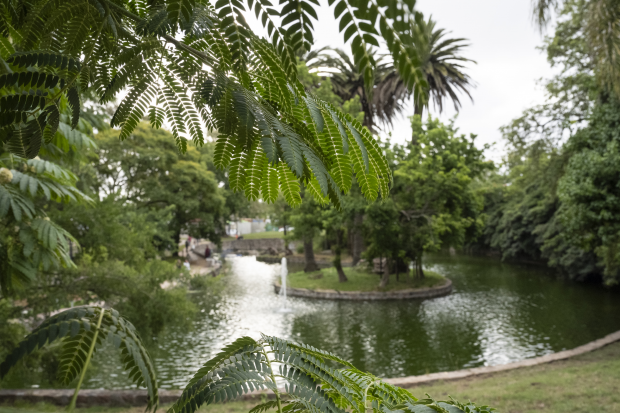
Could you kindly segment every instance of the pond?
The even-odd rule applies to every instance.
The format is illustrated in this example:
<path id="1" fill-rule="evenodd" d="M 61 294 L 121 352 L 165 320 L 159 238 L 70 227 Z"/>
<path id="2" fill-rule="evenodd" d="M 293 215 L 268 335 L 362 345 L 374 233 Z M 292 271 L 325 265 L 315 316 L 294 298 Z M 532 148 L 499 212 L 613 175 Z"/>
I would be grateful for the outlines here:
<path id="1" fill-rule="evenodd" d="M 620 296 L 599 286 L 578 284 L 558 280 L 543 268 L 502 263 L 488 258 L 436 255 L 427 258 L 427 267 L 448 277 L 453 281 L 454 289 L 451 295 L 435 299 L 411 301 L 371 302 L 323 301 L 289 297 L 290 313 L 281 312 L 282 301 L 274 292 L 272 282 L 279 272 L 280 265 L 257 262 L 254 257 L 231 257 L 225 288 L 220 293 L 194 297 L 202 310 L 191 332 L 172 328 L 157 340 L 152 351 L 162 388 L 183 388 L 196 370 L 222 347 L 240 336 L 248 335 L 257 338 L 262 333 L 305 343 L 333 352 L 349 360 L 357 367 L 383 377 L 396 377 L 507 363 L 576 347 L 620 329 Z M 89 388 L 111 388 L 126 387 L 118 363 L 107 359 L 110 355 L 100 354 L 98 371 L 86 383 Z"/>

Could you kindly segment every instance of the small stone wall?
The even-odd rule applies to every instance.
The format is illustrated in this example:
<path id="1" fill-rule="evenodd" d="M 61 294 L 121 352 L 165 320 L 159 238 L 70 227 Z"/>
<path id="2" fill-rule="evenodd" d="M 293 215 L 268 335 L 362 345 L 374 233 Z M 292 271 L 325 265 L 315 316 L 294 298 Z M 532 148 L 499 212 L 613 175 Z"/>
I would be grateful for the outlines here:
<path id="1" fill-rule="evenodd" d="M 267 238 L 263 239 L 251 239 L 229 240 L 224 240 L 222 243 L 222 251 L 231 251 L 239 253 L 250 253 L 255 254 L 264 253 L 271 250 L 275 251 L 277 253 L 281 253 L 285 252 L 285 241 L 280 238 Z M 294 250 L 294 245 L 289 245 L 289 248 L 293 247 Z"/>
<path id="2" fill-rule="evenodd" d="M 106 390 L 84 389 L 79 392 L 75 407 L 105 406 L 110 407 L 147 406 L 147 390 Z M 73 389 L 48 389 L 0 390 L 0 403 L 5 404 L 13 404 L 16 402 L 39 403 L 43 402 L 63 406 L 67 406 L 72 398 L 74 391 Z M 178 399 L 182 394 L 182 390 L 159 390 L 160 404 L 172 403 Z"/>
<path id="3" fill-rule="evenodd" d="M 147 406 L 147 391 L 142 389 L 122 390 L 83 389 L 79 392 L 75 407 L 82 408 L 95 406 L 114 407 L 120 407 L 143 406 Z M 62 406 L 68 406 L 74 392 L 74 389 L 8 389 L 4 390 L 0 389 L 0 406 L 15 404 L 16 402 L 23 403 L 47 403 Z M 176 402 L 182 394 L 182 390 L 164 390 L 159 389 L 159 406 Z M 241 396 L 240 400 L 250 400 L 259 399 L 265 395 L 265 391 L 252 391 Z M 268 399 L 275 398 L 272 393 L 266 394 Z"/>
<path id="4" fill-rule="evenodd" d="M 326 290 L 313 290 L 287 287 L 286 294 L 289 296 L 318 299 L 345 300 L 356 300 L 360 301 L 371 300 L 393 300 L 416 299 L 422 299 L 433 298 L 448 295 L 452 290 L 452 281 L 446 278 L 446 282 L 442 286 L 418 289 L 409 289 L 385 292 L 366 292 L 348 291 Z M 279 283 L 274 283 L 274 288 L 276 293 L 280 292 L 281 287 Z"/>
<path id="5" fill-rule="evenodd" d="M 282 257 L 278 256 L 268 255 L 260 255 L 256 257 L 257 261 L 268 263 L 281 263 Z M 290 255 L 286 256 L 288 264 L 305 264 L 305 256 L 300 256 Z M 333 260 L 329 260 L 317 258 L 315 260 L 318 266 L 323 267 L 333 267 Z M 341 265 L 344 267 L 351 267 L 351 260 L 341 261 Z"/>
<path id="6" fill-rule="evenodd" d="M 408 388 L 440 380 L 449 380 L 462 379 L 525 367 L 538 365 L 569 358 L 596 350 L 620 340 L 620 330 L 599 339 L 573 349 L 508 364 L 467 369 L 449 372 L 442 372 L 423 375 L 383 379 L 389 383 L 398 387 Z M 115 407 L 138 406 L 145 406 L 147 399 L 146 390 L 81 390 L 77 400 L 77 407 L 104 406 Z M 13 390 L 0 390 L 0 405 L 16 403 L 16 401 L 34 403 L 45 402 L 58 405 L 68 405 L 74 390 L 39 389 Z M 160 404 L 173 403 L 182 394 L 182 390 L 159 390 Z M 255 399 L 265 393 L 260 391 L 246 394 L 241 399 Z M 267 398 L 272 397 L 273 393 L 268 393 Z"/>

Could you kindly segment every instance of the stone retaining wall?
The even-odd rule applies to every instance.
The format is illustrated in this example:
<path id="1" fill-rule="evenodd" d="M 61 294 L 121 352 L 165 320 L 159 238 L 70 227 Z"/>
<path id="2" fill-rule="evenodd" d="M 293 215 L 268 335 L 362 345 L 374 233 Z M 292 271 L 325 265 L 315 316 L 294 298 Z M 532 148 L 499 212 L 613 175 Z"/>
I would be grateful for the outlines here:
<path id="1" fill-rule="evenodd" d="M 282 257 L 278 256 L 264 255 L 260 255 L 256 257 L 257 261 L 268 263 L 273 263 L 280 264 Z M 288 264 L 305 264 L 305 257 L 301 256 L 290 255 L 286 256 Z M 333 260 L 323 260 L 316 258 L 315 260 L 318 266 L 323 267 L 329 267 L 333 266 Z M 351 267 L 351 263 L 349 259 L 349 261 L 344 261 L 341 263 L 343 267 Z"/>
<path id="2" fill-rule="evenodd" d="M 410 376 L 399 378 L 384 379 L 385 381 L 396 386 L 407 388 L 422 384 L 428 383 L 441 380 L 452 380 L 469 378 L 477 376 L 533 366 L 566 359 L 593 351 L 615 342 L 620 341 L 620 330 L 603 338 L 572 349 L 520 361 L 512 363 L 500 365 L 479 367 L 449 372 L 442 372 L 416 376 Z"/>
<path id="3" fill-rule="evenodd" d="M 146 406 L 147 402 L 147 390 L 105 390 L 83 389 L 79 393 L 76 403 L 76 407 L 83 407 L 100 406 L 113 407 Z M 72 398 L 74 391 L 73 389 L 44 389 L 4 390 L 0 389 L 0 404 L 13 404 L 17 402 L 39 403 L 43 402 L 58 405 L 67 406 Z M 159 390 L 160 404 L 172 403 L 178 399 L 183 392 L 180 390 Z"/>
<path id="4" fill-rule="evenodd" d="M 440 380 L 448 380 L 463 379 L 481 375 L 538 365 L 565 359 L 593 351 L 620 340 L 620 330 L 602 338 L 576 348 L 518 362 L 502 365 L 481 367 L 450 372 L 443 372 L 417 376 L 411 376 L 398 378 L 384 379 L 385 381 L 397 386 L 407 388 Z M 146 406 L 146 390 L 80 390 L 76 407 L 103 406 L 115 407 L 136 406 Z M 16 401 L 34 403 L 45 402 L 60 405 L 68 405 L 74 390 L 37 389 L 15 390 L 0 390 L 0 405 L 16 403 Z M 159 390 L 160 404 L 173 403 L 181 394 L 182 390 Z M 259 397 L 260 393 L 254 393 L 243 395 L 243 399 L 251 399 Z"/>
<path id="5" fill-rule="evenodd" d="M 433 298 L 448 295 L 452 290 L 452 281 L 446 278 L 446 283 L 440 286 L 420 289 L 409 289 L 385 292 L 368 292 L 348 291 L 326 290 L 313 290 L 287 287 L 287 296 L 299 297 L 317 299 L 346 300 L 356 300 L 360 301 L 373 300 L 393 300 L 416 299 L 422 299 Z M 281 288 L 280 284 L 276 282 L 274 285 L 275 292 L 279 293 Z"/>
<path id="6" fill-rule="evenodd" d="M 263 253 L 271 249 L 279 253 L 285 252 L 285 243 L 284 239 L 278 238 L 266 238 L 264 239 L 251 239 L 229 240 L 224 240 L 222 243 L 222 251 L 231 251 L 241 253 L 250 253 L 254 254 Z M 294 249 L 294 244 L 291 243 L 288 247 Z"/>

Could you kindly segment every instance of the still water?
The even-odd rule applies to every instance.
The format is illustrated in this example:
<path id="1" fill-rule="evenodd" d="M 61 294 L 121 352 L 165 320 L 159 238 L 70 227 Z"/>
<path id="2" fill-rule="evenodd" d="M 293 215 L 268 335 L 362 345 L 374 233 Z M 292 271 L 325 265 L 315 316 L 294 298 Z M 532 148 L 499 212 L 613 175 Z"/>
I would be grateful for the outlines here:
<path id="1" fill-rule="evenodd" d="M 548 270 L 536 267 L 507 264 L 485 258 L 439 255 L 427 257 L 427 268 L 445 275 L 453 281 L 454 290 L 450 296 L 426 300 L 383 302 L 348 302 L 289 298 L 288 306 L 294 311 L 287 313 L 278 311 L 282 306 L 281 298 L 274 293 L 272 283 L 279 273 L 280 265 L 257 262 L 254 257 L 232 257 L 224 288 L 216 294 L 201 294 L 194 297 L 201 310 L 191 331 L 172 328 L 150 346 L 162 388 L 183 388 L 196 370 L 222 347 L 238 337 L 247 335 L 257 338 L 263 333 L 306 343 L 335 353 L 351 361 L 357 367 L 383 377 L 396 377 L 507 363 L 576 347 L 620 329 L 620 295 L 597 286 L 565 282 L 550 276 Z M 100 354 L 97 371 L 86 384 L 91 388 L 111 388 L 128 387 L 117 362 L 106 354 Z"/>

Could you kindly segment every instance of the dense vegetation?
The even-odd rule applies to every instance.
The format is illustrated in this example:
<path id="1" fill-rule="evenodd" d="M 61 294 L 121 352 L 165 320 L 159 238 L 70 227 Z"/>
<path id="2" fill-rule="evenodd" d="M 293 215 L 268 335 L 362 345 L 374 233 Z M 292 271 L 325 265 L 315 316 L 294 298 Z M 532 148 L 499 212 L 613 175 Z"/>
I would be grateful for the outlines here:
<path id="1" fill-rule="evenodd" d="M 617 284 L 620 279 L 620 243 L 618 222 L 618 175 L 620 168 L 618 160 L 619 102 L 607 72 L 603 73 L 591 51 L 592 44 L 583 35 L 592 18 L 588 13 L 595 2 L 567 1 L 563 6 L 554 35 L 547 38 L 545 44 L 549 62 L 560 69 L 560 73 L 545 83 L 549 102 L 529 109 L 502 130 L 508 147 L 505 164 L 506 173 L 490 174 L 484 182 L 486 224 L 483 236 L 473 248 L 491 249 L 499 252 L 503 259 L 536 261 L 549 265 L 574 280 L 601 280 L 608 285 Z"/>
<path id="2" fill-rule="evenodd" d="M 189 272 L 174 265 L 182 233 L 219 242 L 228 219 L 251 213 L 251 202 L 273 204 L 269 214 L 281 225 L 296 228 L 288 237 L 303 241 L 307 272 L 317 271 L 313 253 L 318 243 L 334 255 L 330 281 L 348 282 L 341 258 L 348 251 L 355 265 L 363 258 L 371 269 L 377 260 L 381 268 L 380 288 L 387 288 L 392 274 L 415 286 L 433 284 L 423 270 L 424 253 L 450 248 L 499 253 L 503 259 L 544 262 L 575 280 L 601 280 L 609 286 L 620 281 L 620 216 L 618 176 L 620 169 L 620 115 L 615 46 L 604 51 L 615 31 L 595 33 L 607 20 L 604 1 L 539 2 L 539 20 L 544 23 L 550 6 L 562 8 L 555 32 L 545 43 L 550 63 L 562 71 L 547 83 L 548 103 L 529 109 L 502 130 L 508 151 L 501 169 L 484 159 L 485 147 L 475 147 L 475 135 L 461 135 L 454 123 L 420 116 L 432 101 L 439 110 L 449 101 L 459 108 L 459 93 L 469 94 L 470 80 L 464 68 L 464 39 L 453 39 L 414 9 L 414 1 L 330 1 L 345 41 L 351 40 L 352 57 L 342 50 L 312 51 L 316 2 L 283 1 L 277 9 L 268 0 L 228 1 L 159 0 L 153 1 L 93 0 L 3 0 L 0 4 L 0 318 L 3 377 L 26 354 L 62 338 L 63 348 L 53 345 L 17 366 L 23 370 L 59 370 L 65 385 L 84 371 L 103 334 L 121 349 L 125 366 L 138 383 L 148 384 L 151 408 L 156 406 L 156 380 L 138 333 L 150 340 L 169 324 L 189 325 L 195 308 L 187 296 Z M 253 411 L 340 413 L 347 411 L 419 411 L 420 404 L 442 411 L 489 411 L 485 408 L 416 398 L 406 391 L 388 385 L 331 354 L 271 337 L 239 339 L 199 370 L 171 411 L 193 412 L 199 405 L 232 399 L 254 387 L 272 389 L 277 399 L 260 405 Z M 402 146 L 374 136 L 380 124 L 389 125 L 413 96 L 412 137 Z M 242 13 L 253 10 L 269 34 L 266 40 L 251 32 Z M 55 314 L 59 309 L 95 303 L 113 306 L 124 315 L 96 306 Z M 285 399 L 276 385 L 276 377 L 288 382 Z M 14 353 L 8 353 L 29 330 L 33 331 Z M 388 47 L 389 55 L 378 54 L 379 39 Z M 326 67 L 334 73 L 321 78 L 316 69 Z M 47 384 L 58 385 L 59 379 L 48 373 Z M 280 364 L 279 375 L 270 363 Z"/>
<path id="3" fill-rule="evenodd" d="M 548 102 L 529 109 L 502 129 L 506 154 L 500 166 L 484 161 L 483 149 L 474 146 L 472 137 L 459 136 L 453 124 L 444 125 L 433 119 L 412 118 L 412 141 L 404 146 L 383 144 L 394 178 L 394 186 L 384 202 L 368 205 L 353 193 L 343 204 L 339 225 L 346 234 L 338 236 L 323 235 L 336 251 L 345 248 L 358 261 L 357 245 L 364 244 L 365 258 L 385 260 L 389 272 L 398 274 L 407 270 L 407 263 L 414 263 L 416 277 L 423 277 L 422 260 L 424 252 L 453 247 L 476 253 L 498 255 L 504 260 L 534 262 L 554 268 L 561 274 L 578 281 L 595 281 L 614 286 L 620 279 L 620 241 L 617 176 L 620 172 L 618 131 L 620 127 L 618 113 L 620 106 L 612 69 L 591 50 L 603 38 L 592 39 L 591 25 L 600 23 L 592 12 L 600 2 L 568 1 L 555 5 L 560 11 L 554 33 L 544 40 L 549 63 L 559 69 L 557 76 L 545 81 Z M 288 218 L 300 228 L 296 233 L 311 233 L 304 228 L 333 228 L 333 220 L 321 219 L 306 206 Z M 341 64 L 335 66 L 352 78 Z M 355 240 L 358 232 L 364 237 L 362 242 Z M 365 117 L 378 115 L 364 110 Z M 345 245 L 338 247 L 340 238 L 346 240 Z M 387 272 L 381 284 L 389 282 Z M 335 77 L 342 83 L 342 74 Z M 462 82 L 453 87 L 464 87 Z"/>

